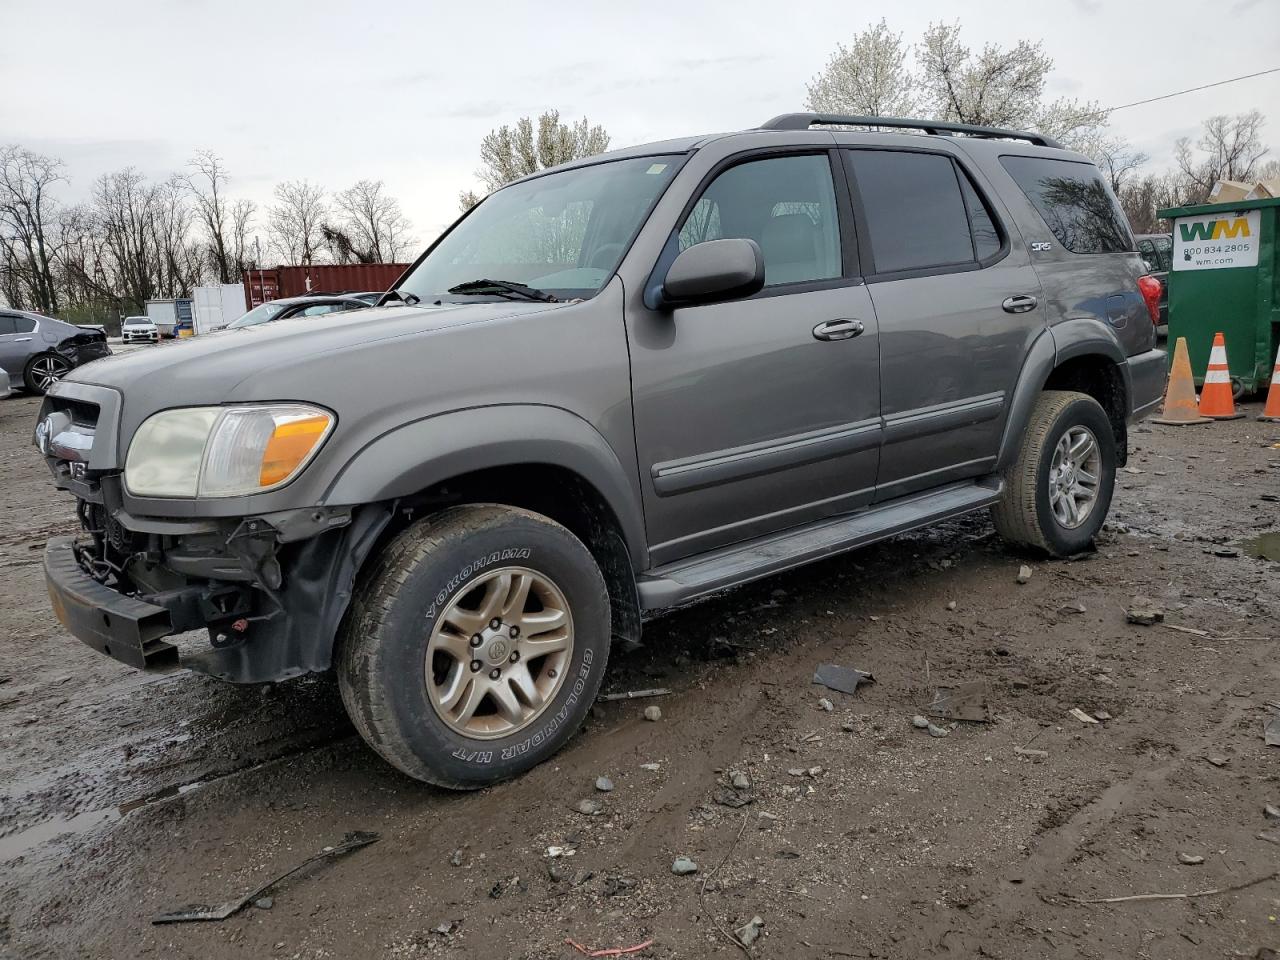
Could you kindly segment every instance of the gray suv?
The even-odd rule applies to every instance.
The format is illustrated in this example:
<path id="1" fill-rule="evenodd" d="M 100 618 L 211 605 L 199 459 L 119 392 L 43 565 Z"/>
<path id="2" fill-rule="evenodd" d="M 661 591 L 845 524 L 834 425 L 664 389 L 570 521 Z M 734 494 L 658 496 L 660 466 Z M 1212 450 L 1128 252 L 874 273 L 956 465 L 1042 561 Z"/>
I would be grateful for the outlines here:
<path id="1" fill-rule="evenodd" d="M 1131 423 L 1159 403 L 1166 372 L 1142 261 L 1116 202 L 1092 163 L 1038 134 L 919 121 L 793 114 L 745 131 L 637 146 L 538 173 L 495 192 L 461 218 L 414 263 L 377 308 L 206 336 L 97 364 L 51 388 L 35 433 L 58 486 L 78 498 L 81 532 L 49 541 L 44 563 L 55 610 L 70 632 L 95 649 L 139 668 L 187 667 L 233 682 L 264 682 L 335 668 L 353 723 L 382 757 L 415 778 L 453 788 L 475 788 L 525 770 L 558 750 L 584 719 L 602 680 L 611 642 L 638 639 L 643 611 L 665 608 L 959 514 L 986 509 L 1012 545 L 1064 557 L 1085 549 L 1105 518 Z"/>

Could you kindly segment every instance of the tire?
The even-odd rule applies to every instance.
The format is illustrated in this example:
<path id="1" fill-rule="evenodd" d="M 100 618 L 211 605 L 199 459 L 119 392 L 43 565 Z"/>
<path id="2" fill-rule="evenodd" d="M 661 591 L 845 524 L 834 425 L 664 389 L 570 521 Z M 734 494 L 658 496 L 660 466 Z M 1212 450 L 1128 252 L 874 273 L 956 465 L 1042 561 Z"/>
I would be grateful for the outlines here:
<path id="1" fill-rule="evenodd" d="M 991 509 L 996 529 L 1007 542 L 1059 557 L 1071 556 L 1087 548 L 1105 520 L 1113 494 L 1117 457 L 1114 433 L 1105 411 L 1094 398 L 1079 392 L 1045 390 L 1037 400 L 1015 461 L 1004 471 L 1004 498 Z M 1074 526 L 1062 519 L 1060 511 L 1071 512 L 1067 499 L 1077 504 L 1075 496 L 1059 496 L 1056 510 L 1051 493 L 1055 454 L 1065 435 L 1073 431 L 1073 438 L 1081 438 L 1086 430 L 1096 441 L 1098 457 L 1094 498 L 1086 513 L 1081 505 L 1076 508 L 1084 514 Z M 1083 479 L 1090 471 L 1077 471 Z"/>
<path id="2" fill-rule="evenodd" d="M 384 548 L 358 586 L 340 638 L 337 672 L 344 705 L 361 735 L 383 758 L 414 779 L 455 790 L 476 789 L 520 774 L 556 753 L 583 723 L 602 681 L 610 645 L 610 607 L 604 578 L 588 549 L 568 530 L 540 514 L 498 505 L 470 505 L 451 508 L 408 527 Z M 511 600 L 506 622 L 482 619 L 490 597 L 515 596 L 521 578 L 527 578 L 529 600 Z M 499 689 L 508 710 L 532 714 L 519 725 L 508 718 L 493 695 L 483 694 L 469 719 L 461 719 L 476 690 Z M 567 622 L 568 648 L 540 656 L 536 650 L 563 643 L 564 629 L 549 630 L 533 622 L 540 617 L 546 623 Z M 476 672 L 460 657 L 469 657 L 484 666 Z M 527 624 L 519 636 L 510 627 L 517 622 Z M 463 690 L 455 707 L 449 692 Z M 520 681 L 525 675 L 535 679 L 534 687 Z"/>
<path id="3" fill-rule="evenodd" d="M 27 390 L 38 395 L 43 395 L 51 384 L 62 378 L 73 369 L 72 363 L 55 353 L 49 352 L 33 356 L 24 367 L 23 381 Z M 53 379 L 46 382 L 46 372 L 53 373 Z"/>

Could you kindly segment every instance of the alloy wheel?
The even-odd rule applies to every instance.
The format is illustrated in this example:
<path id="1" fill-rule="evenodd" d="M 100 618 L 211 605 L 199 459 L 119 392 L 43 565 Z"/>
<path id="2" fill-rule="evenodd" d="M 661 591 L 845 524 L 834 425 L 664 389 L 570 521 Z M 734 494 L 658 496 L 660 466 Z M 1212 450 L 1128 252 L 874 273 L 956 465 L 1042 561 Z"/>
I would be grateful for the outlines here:
<path id="1" fill-rule="evenodd" d="M 31 379 L 41 394 L 71 371 L 71 365 L 61 357 L 51 354 L 38 357 L 31 365 Z"/>
<path id="2" fill-rule="evenodd" d="M 1058 523 L 1065 528 L 1074 529 L 1082 525 L 1090 515 L 1098 499 L 1102 463 L 1099 445 L 1095 436 L 1086 426 L 1073 426 L 1066 431 L 1056 445 L 1050 465 L 1048 480 L 1050 505 Z"/>
<path id="3" fill-rule="evenodd" d="M 509 567 L 492 571 L 462 588 L 449 602 L 429 637 L 426 659 L 426 682 L 430 701 L 440 718 L 455 732 L 473 739 L 493 739 L 508 736 L 533 723 L 552 702 L 564 683 L 573 652 L 574 638 L 572 615 L 562 591 L 550 577 L 524 567 Z"/>

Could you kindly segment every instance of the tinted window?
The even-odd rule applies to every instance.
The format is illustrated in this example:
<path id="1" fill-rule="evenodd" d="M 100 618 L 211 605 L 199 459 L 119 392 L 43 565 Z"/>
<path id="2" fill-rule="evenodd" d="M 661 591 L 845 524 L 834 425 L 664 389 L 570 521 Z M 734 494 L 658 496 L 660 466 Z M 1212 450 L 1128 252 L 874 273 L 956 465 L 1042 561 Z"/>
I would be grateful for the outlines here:
<path id="1" fill-rule="evenodd" d="M 1095 167 L 1090 163 L 1021 156 L 1003 156 L 1000 161 L 1034 206 L 1056 239 L 1069 251 L 1080 254 L 1134 251 L 1133 238 L 1115 200 Z"/>
<path id="2" fill-rule="evenodd" d="M 7 315 L 0 315 L 0 335 L 7 335 L 15 333 L 14 317 Z"/>
<path id="3" fill-rule="evenodd" d="M 965 202 L 952 160 L 945 156 L 927 153 L 871 150 L 850 150 L 849 154 L 866 218 L 876 273 L 941 267 L 971 262 L 976 259 Z M 987 215 L 989 230 L 995 230 Z"/>
<path id="4" fill-rule="evenodd" d="M 766 286 L 841 277 L 842 271 L 838 213 L 828 158 L 825 154 L 779 157 L 739 164 L 721 173 L 698 200 L 678 233 L 681 250 L 705 241 L 728 238 L 751 238 L 759 244 L 765 261 Z"/>

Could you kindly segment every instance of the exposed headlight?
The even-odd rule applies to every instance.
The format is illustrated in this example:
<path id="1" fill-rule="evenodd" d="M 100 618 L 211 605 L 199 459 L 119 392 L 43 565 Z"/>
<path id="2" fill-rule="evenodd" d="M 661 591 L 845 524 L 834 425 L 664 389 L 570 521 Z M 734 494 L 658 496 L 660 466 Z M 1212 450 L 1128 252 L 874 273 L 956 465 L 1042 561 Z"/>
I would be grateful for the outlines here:
<path id="1" fill-rule="evenodd" d="M 154 414 L 141 425 L 130 444 L 124 472 L 125 487 L 135 496 L 172 498 L 229 497 L 268 491 L 286 483 L 299 474 L 320 447 L 335 423 L 334 415 L 325 409 L 302 404 L 273 404 L 267 405 L 179 408 Z"/>

